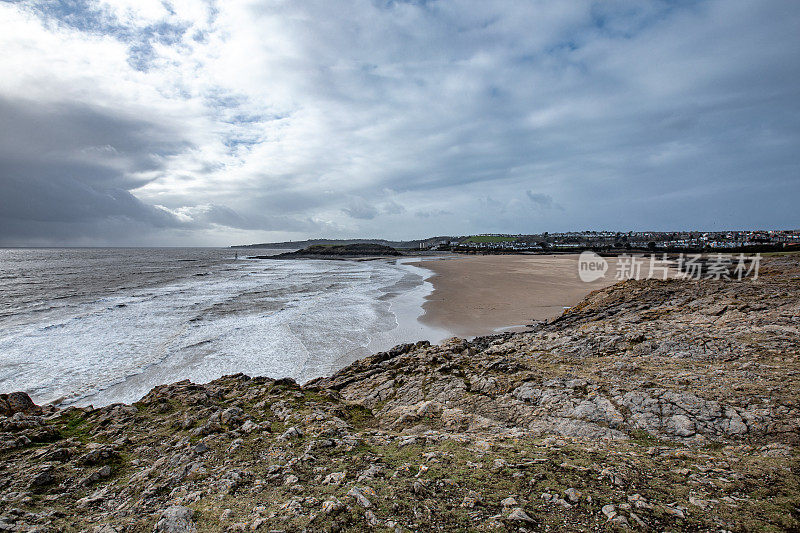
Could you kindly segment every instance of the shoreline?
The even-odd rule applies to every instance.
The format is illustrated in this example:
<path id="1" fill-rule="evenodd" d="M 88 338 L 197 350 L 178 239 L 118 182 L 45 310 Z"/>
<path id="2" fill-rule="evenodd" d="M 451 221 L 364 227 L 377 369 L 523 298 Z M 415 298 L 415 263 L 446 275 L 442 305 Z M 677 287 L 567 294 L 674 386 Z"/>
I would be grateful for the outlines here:
<path id="1" fill-rule="evenodd" d="M 383 288 L 383 294 L 375 300 L 377 306 L 382 299 L 384 311 L 392 315 L 396 325 L 387 329 L 378 329 L 369 324 L 362 325 L 366 338 L 359 344 L 344 349 L 347 338 L 340 339 L 342 350 L 331 359 L 326 359 L 321 346 L 297 367 L 276 373 L 261 371 L 251 366 L 246 366 L 246 357 L 239 367 L 229 368 L 216 374 L 205 371 L 205 360 L 219 357 L 218 353 L 208 352 L 189 361 L 187 367 L 179 369 L 178 359 L 186 364 L 181 351 L 171 353 L 165 358 L 123 376 L 117 381 L 104 387 L 76 397 L 66 395 L 50 401 L 36 397 L 37 401 L 65 406 L 83 407 L 91 405 L 98 407 L 120 402 L 133 402 L 157 385 L 185 379 L 197 382 L 207 382 L 235 372 L 242 372 L 249 375 L 264 375 L 274 379 L 289 377 L 303 383 L 333 374 L 359 360 L 378 352 L 389 350 L 398 345 L 423 340 L 436 344 L 452 336 L 450 332 L 420 320 L 424 312 L 423 305 L 434 287 L 426 279 L 429 274 L 428 270 L 408 262 L 408 258 L 376 258 L 378 262 L 401 269 L 410 277 L 399 280 L 395 285 Z M 325 370 L 310 370 L 307 365 L 317 365 Z M 304 258 L 293 261 L 310 261 Z M 357 264 L 361 261 L 349 259 Z M 314 258 L 323 261 L 331 260 Z"/>
<path id="2" fill-rule="evenodd" d="M 395 317 L 396 326 L 389 330 L 373 332 L 368 343 L 343 354 L 331 363 L 339 371 L 358 360 L 378 352 L 386 351 L 400 344 L 427 341 L 433 344 L 437 344 L 453 336 L 448 330 L 422 321 L 424 313 L 424 305 L 434 288 L 432 284 L 427 280 L 429 271 L 406 258 L 396 260 L 395 264 L 412 274 L 421 277 L 421 282 L 414 287 L 402 289 L 397 292 L 388 291 L 384 296 L 389 305 L 389 312 Z M 390 261 L 393 258 L 381 258 Z"/>
<path id="3" fill-rule="evenodd" d="M 150 299 L 141 295 L 150 289 L 116 290 L 79 314 L 79 321 L 67 315 L 59 320 L 73 327 L 65 337 L 61 328 L 48 328 L 52 322 L 23 324 L 41 336 L 33 339 L 58 354 L 70 339 L 80 339 L 91 328 L 97 354 L 109 354 L 92 374 L 78 375 L 87 365 L 66 363 L 47 371 L 59 378 L 47 381 L 17 378 L 4 386 L 0 392 L 25 391 L 38 403 L 80 407 L 136 401 L 156 385 L 186 379 L 204 383 L 236 372 L 282 378 L 287 376 L 301 382 L 332 374 L 359 359 L 400 344 L 422 340 L 438 343 L 450 336 L 448 332 L 421 322 L 422 307 L 433 286 L 425 280 L 430 272 L 407 262 L 407 258 L 389 258 L 377 261 L 299 261 L 268 264 L 253 260 L 234 261 L 204 277 L 189 276 L 159 285 L 153 294 L 170 296 L 169 302 L 176 302 L 169 321 L 142 324 L 139 316 L 155 316 Z M 83 317 L 106 316 L 120 324 L 115 332 L 103 329 Z M 314 290 L 309 296 L 282 281 L 289 273 Z M 153 345 L 143 344 L 131 325 L 151 326 Z M 268 289 L 274 292 L 288 286 L 287 303 L 277 302 L 276 297 L 258 288 L 264 283 L 273 283 Z M 125 341 L 139 359 L 113 357 L 116 346 Z M 336 284 L 330 293 L 317 279 L 323 271 Z M 20 334 L 32 335 L 22 328 Z"/>
<path id="4" fill-rule="evenodd" d="M 527 329 L 528 325 L 557 317 L 566 309 L 578 303 L 594 290 L 605 288 L 617 282 L 613 275 L 617 258 L 607 258 L 610 266 L 605 278 L 587 284 L 578 278 L 578 254 L 528 255 L 510 255 L 457 255 L 418 260 L 415 264 L 433 273 L 425 280 L 433 284 L 433 291 L 426 297 L 420 321 L 431 326 L 445 329 L 460 337 L 465 338 Z"/>

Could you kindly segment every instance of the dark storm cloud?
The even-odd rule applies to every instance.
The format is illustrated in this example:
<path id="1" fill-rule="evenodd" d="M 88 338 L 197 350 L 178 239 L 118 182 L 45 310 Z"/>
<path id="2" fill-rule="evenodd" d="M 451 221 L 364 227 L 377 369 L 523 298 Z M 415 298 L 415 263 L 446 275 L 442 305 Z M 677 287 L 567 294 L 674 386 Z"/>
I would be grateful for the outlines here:
<path id="1" fill-rule="evenodd" d="M 284 216 L 242 215 L 223 205 L 193 206 L 180 213 L 144 203 L 130 192 L 148 182 L 165 170 L 165 160 L 192 147 L 188 141 L 182 141 L 179 131 L 166 125 L 125 115 L 111 110 L 67 102 L 43 104 L 26 100 L 11 100 L 0 98 L 0 244 L 40 243 L 58 237 L 66 242 L 89 242 L 93 239 L 109 242 L 137 231 L 146 235 L 155 231 L 204 229 L 214 225 L 245 229 L 278 229 L 291 228 L 295 231 L 312 231 L 318 228 L 313 223 Z"/>
<path id="2" fill-rule="evenodd" d="M 158 227 L 179 225 L 174 217 L 163 210 L 145 204 L 125 190 L 114 188 L 99 188 L 72 178 L 51 179 L 34 177 L 21 178 L 5 177 L 0 182 L 0 212 L 5 221 L 16 220 L 22 223 L 30 221 L 62 223 L 79 222 L 93 222 L 100 223 L 105 219 L 117 217 L 139 221 Z M 7 236 L 0 229 L 0 240 Z"/>
<path id="3" fill-rule="evenodd" d="M 137 173 L 161 170 L 163 158 L 186 148 L 186 144 L 174 139 L 175 133 L 164 126 L 120 115 L 111 111 L 74 103 L 46 104 L 31 101 L 0 99 L 0 235 L 0 243 L 13 243 L 18 236 L 46 238 L 50 231 L 45 223 L 62 224 L 100 224 L 109 219 L 125 219 L 158 228 L 178 225 L 178 221 L 165 211 L 143 203 L 128 191 L 148 182 Z M 44 234 L 36 235 L 36 228 L 41 228 Z"/>
<path id="4" fill-rule="evenodd" d="M 136 173 L 160 170 L 163 166 L 163 159 L 190 147 L 189 143 L 180 140 L 180 133 L 167 125 L 139 119 L 110 110 L 73 102 L 45 103 L 19 99 L 11 100 L 0 97 L 0 176 L 7 178 L 30 178 L 57 181 L 63 178 L 78 180 L 103 188 L 115 188 L 131 189 L 143 185 L 147 180 L 136 176 Z"/>

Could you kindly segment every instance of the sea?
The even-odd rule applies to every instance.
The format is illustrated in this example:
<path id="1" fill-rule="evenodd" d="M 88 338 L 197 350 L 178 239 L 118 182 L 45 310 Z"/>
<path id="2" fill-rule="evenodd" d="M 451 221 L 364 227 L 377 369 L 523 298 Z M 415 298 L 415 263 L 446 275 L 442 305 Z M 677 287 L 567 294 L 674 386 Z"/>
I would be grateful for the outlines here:
<path id="1" fill-rule="evenodd" d="M 433 287 L 425 279 L 430 273 L 406 259 L 361 261 L 251 259 L 252 255 L 274 255 L 287 250 L 194 248 L 56 248 L 50 249 L 0 249 L 0 392 L 26 391 L 37 404 L 100 405 L 138 400 L 156 385 L 188 379 L 199 384 L 237 372 L 252 376 L 289 377 L 300 383 L 331 374 L 361 357 L 402 343 L 423 340 L 437 342 L 447 337 L 449 332 L 421 324 L 422 304 Z"/>

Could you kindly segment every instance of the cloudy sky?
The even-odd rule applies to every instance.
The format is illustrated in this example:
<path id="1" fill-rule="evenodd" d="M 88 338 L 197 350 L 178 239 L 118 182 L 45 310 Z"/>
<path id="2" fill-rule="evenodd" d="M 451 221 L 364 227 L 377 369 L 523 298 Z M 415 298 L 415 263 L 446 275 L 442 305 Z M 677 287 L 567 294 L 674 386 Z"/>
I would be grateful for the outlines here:
<path id="1" fill-rule="evenodd" d="M 800 3 L 795 0 L 620 1 L 450 0 L 0 0 L 0 245 L 220 245 L 313 237 L 379 236 L 401 238 L 481 232 L 527 233 L 587 229 L 655 229 L 798 228 L 800 221 Z"/>

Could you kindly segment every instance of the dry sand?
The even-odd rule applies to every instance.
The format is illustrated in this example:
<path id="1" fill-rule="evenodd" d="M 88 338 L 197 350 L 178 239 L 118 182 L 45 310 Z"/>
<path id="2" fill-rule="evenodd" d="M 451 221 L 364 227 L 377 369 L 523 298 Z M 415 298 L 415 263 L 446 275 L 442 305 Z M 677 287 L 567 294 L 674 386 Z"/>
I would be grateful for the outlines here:
<path id="1" fill-rule="evenodd" d="M 462 338 L 495 333 L 499 331 L 521 329 L 534 321 L 556 318 L 565 308 L 576 304 L 592 291 L 615 283 L 615 259 L 608 257 L 609 267 L 605 277 L 587 284 L 578 278 L 578 254 L 572 255 L 464 255 L 421 261 L 417 264 L 435 273 L 428 279 L 435 287 L 423 307 L 425 312 L 420 320 L 428 325 L 445 329 Z"/>

